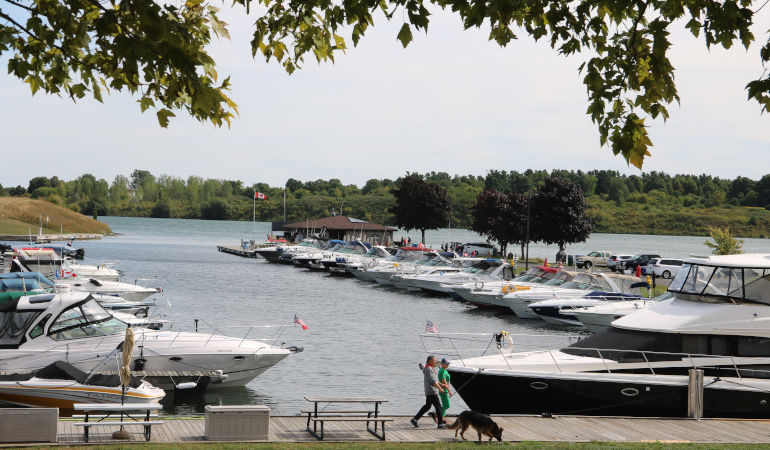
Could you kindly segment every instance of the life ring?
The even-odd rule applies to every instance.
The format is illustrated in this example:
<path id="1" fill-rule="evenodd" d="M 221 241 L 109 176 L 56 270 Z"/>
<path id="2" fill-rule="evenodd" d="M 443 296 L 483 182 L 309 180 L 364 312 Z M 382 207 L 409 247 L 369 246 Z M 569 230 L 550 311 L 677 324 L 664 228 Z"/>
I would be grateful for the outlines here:
<path id="1" fill-rule="evenodd" d="M 481 290 L 483 289 L 485 284 L 483 280 L 477 280 L 475 284 L 474 285 L 476 289 L 477 290 Z M 481 283 L 481 286 L 479 286 L 479 283 Z"/>

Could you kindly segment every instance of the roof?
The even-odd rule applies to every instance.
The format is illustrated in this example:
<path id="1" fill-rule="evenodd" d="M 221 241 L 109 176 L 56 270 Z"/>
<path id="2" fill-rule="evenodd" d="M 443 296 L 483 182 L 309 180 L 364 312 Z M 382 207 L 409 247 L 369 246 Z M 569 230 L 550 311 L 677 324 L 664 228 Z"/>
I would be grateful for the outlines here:
<path id="1" fill-rule="evenodd" d="M 310 228 L 318 230 L 324 227 L 328 230 L 375 231 L 396 231 L 396 229 L 389 227 L 364 221 L 359 219 L 351 218 L 339 215 L 335 216 L 298 222 L 284 225 L 284 229 L 301 229 Z"/>

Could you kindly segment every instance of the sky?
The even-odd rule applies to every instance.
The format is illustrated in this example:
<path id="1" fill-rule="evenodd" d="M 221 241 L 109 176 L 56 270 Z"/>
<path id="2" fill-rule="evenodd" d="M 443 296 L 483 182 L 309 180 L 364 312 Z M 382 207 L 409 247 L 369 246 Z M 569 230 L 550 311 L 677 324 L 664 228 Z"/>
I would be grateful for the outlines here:
<path id="1" fill-rule="evenodd" d="M 307 59 L 303 69 L 288 76 L 277 63 L 252 58 L 249 44 L 254 16 L 224 6 L 223 17 L 230 24 L 231 40 L 216 41 L 209 52 L 217 62 L 220 77 L 230 74 L 233 85 L 231 96 L 239 106 L 239 115 L 229 129 L 198 122 L 179 111 L 167 130 L 159 127 L 154 113 L 141 114 L 135 96 L 114 92 L 101 104 L 93 100 L 74 101 L 39 93 L 33 97 L 24 83 L 0 70 L 0 185 L 25 187 L 32 176 L 55 176 L 69 180 L 87 172 L 110 181 L 118 174 L 129 175 L 135 168 L 185 178 L 192 175 L 282 186 L 288 178 L 307 180 L 338 178 L 345 184 L 363 185 L 370 178 L 396 178 L 408 172 L 444 171 L 453 174 L 485 175 L 489 170 L 564 169 L 581 170 L 606 169 L 634 175 L 641 172 L 599 145 L 598 130 L 586 114 L 587 95 L 577 68 L 588 56 L 561 57 L 544 42 L 536 43 L 524 33 L 504 49 L 487 39 L 487 30 L 463 30 L 459 18 L 433 7 L 429 34 L 418 33 L 406 50 L 396 39 L 401 22 L 389 23 L 379 16 L 359 45 L 338 56 L 334 64 Z M 669 105 L 670 120 L 652 122 L 649 131 L 654 146 L 643 170 L 759 179 L 770 170 L 766 153 L 770 148 L 770 114 L 762 115 L 760 105 L 746 100 L 745 84 L 763 74 L 756 42 L 747 52 L 741 47 L 709 49 L 681 27 L 673 27 L 671 57 L 682 104 Z M 755 16 L 754 33 L 760 43 L 766 40 L 770 7 Z"/>

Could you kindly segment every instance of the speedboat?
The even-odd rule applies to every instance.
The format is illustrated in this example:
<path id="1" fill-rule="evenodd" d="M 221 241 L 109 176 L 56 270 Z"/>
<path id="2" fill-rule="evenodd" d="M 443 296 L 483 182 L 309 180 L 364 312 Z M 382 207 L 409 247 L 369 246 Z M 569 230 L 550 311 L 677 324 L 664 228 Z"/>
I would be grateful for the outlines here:
<path id="1" fill-rule="evenodd" d="M 575 316 L 575 311 L 584 308 L 593 307 L 610 303 L 616 304 L 625 302 L 629 304 L 640 302 L 646 300 L 638 294 L 631 294 L 612 292 L 593 291 L 579 297 L 564 296 L 529 304 L 529 308 L 541 319 L 550 324 L 557 325 L 583 326 L 582 322 Z"/>
<path id="2" fill-rule="evenodd" d="M 582 297 L 593 291 L 612 292 L 624 292 L 619 283 L 609 277 L 613 274 L 599 273 L 586 273 L 577 273 L 569 282 L 553 286 L 544 286 L 540 288 L 525 290 L 515 290 L 502 294 L 500 300 L 504 306 L 508 307 L 520 318 L 542 318 L 530 308 L 531 304 L 547 300 L 556 299 L 567 300 Z"/>
<path id="3" fill-rule="evenodd" d="M 154 386 L 148 382 L 132 376 L 129 385 L 123 393 L 119 375 L 90 375 L 63 361 L 56 361 L 40 369 L 25 373 L 0 374 L 0 404 L 40 407 L 57 407 L 65 413 L 72 413 L 74 403 L 138 403 L 159 402 L 165 395 L 164 390 Z"/>
<path id="4" fill-rule="evenodd" d="M 123 340 L 127 324 L 115 318 L 88 293 L 74 291 L 68 292 L 17 296 L 0 304 L 0 324 L 13 324 L 13 327 L 0 327 L 0 371 L 32 371 L 62 360 L 83 371 L 90 371 Z M 183 382 L 193 382 L 198 384 L 217 383 L 224 385 L 244 385 L 298 349 L 289 349 L 276 346 L 264 341 L 241 337 L 235 338 L 207 332 L 163 331 L 135 328 L 135 344 L 132 355 L 132 369 L 144 371 L 148 381 L 161 388 L 173 388 Z"/>
<path id="5" fill-rule="evenodd" d="M 456 359 L 450 366 L 451 382 L 470 409 L 491 414 L 573 414 L 657 417 L 683 417 L 687 414 L 688 380 L 691 368 L 703 370 L 703 417 L 769 418 L 770 389 L 770 254 L 744 254 L 693 258 L 687 259 L 669 287 L 673 296 L 613 321 L 609 328 L 566 347 L 524 351 L 501 351 L 488 355 Z"/>
<path id="6" fill-rule="evenodd" d="M 608 301 L 601 304 L 574 309 L 570 312 L 588 330 L 595 333 L 610 328 L 612 322 L 629 314 L 634 313 L 655 303 L 673 297 L 672 293 L 667 291 L 657 297 L 650 299 L 643 299 L 632 301 Z"/>
<path id="7" fill-rule="evenodd" d="M 561 285 L 573 278 L 576 273 L 548 267 L 535 267 L 511 280 L 500 279 L 484 280 L 474 280 L 463 285 L 452 287 L 455 294 L 465 301 L 482 308 L 508 308 L 501 299 L 504 295 L 514 292 L 521 292 L 536 288 L 542 285 L 553 287 Z"/>
<path id="8" fill-rule="evenodd" d="M 380 246 L 374 246 L 364 255 L 353 257 L 355 256 L 338 257 L 338 266 L 328 268 L 331 275 L 355 276 L 360 279 L 353 271 L 361 271 L 380 260 L 390 257 L 397 252 L 397 249 Z"/>
<path id="9" fill-rule="evenodd" d="M 70 289 L 74 291 L 80 291 L 89 293 L 97 297 L 119 297 L 126 301 L 139 302 L 155 294 L 162 292 L 162 288 L 149 288 L 134 284 L 124 282 L 112 281 L 104 281 L 91 278 L 82 279 L 78 278 L 63 278 L 55 283 L 57 289 Z"/>
<path id="10" fill-rule="evenodd" d="M 83 278 L 90 278 L 105 281 L 118 281 L 120 277 L 121 272 L 111 267 L 117 263 L 106 263 L 95 265 L 81 264 L 72 259 L 67 257 L 64 260 L 62 271 L 68 271 L 75 274 Z M 69 275 L 66 273 L 62 273 L 63 276 Z"/>

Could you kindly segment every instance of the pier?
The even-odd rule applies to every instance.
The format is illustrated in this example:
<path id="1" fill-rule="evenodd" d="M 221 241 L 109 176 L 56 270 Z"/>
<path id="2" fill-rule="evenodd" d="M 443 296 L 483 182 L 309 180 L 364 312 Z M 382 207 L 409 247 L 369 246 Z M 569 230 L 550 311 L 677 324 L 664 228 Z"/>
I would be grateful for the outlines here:
<path id="1" fill-rule="evenodd" d="M 247 248 L 245 249 L 238 246 L 218 245 L 216 249 L 220 252 L 231 254 L 243 257 L 252 258 L 257 258 L 256 249 Z"/>
<path id="2" fill-rule="evenodd" d="M 582 442 L 598 441 L 619 442 L 708 443 L 770 443 L 770 420 L 721 419 L 700 419 L 600 417 L 574 416 L 556 416 L 552 418 L 544 418 L 537 416 L 493 416 L 494 420 L 504 428 L 503 441 Z M 426 416 L 419 423 L 421 428 L 414 428 L 409 422 L 410 416 L 389 416 L 395 420 L 388 424 L 386 442 L 454 442 L 461 441 L 460 437 L 455 438 L 453 430 L 438 430 L 432 420 Z M 187 418 L 176 418 L 172 416 L 160 416 L 165 425 L 154 427 L 151 442 L 166 443 L 207 442 L 205 438 L 205 421 L 203 417 Z M 305 428 L 307 419 L 303 416 L 274 416 L 270 418 L 269 442 L 319 442 Z M 342 423 L 329 423 L 324 441 L 379 442 L 358 424 Z M 58 444 L 65 445 L 84 443 L 82 430 L 75 428 L 76 419 L 59 419 L 58 424 Z M 89 443 L 125 443 L 111 439 L 111 430 L 101 430 L 93 429 Z M 131 432 L 131 442 L 145 442 L 141 432 Z M 477 433 L 471 428 L 464 435 L 471 442 L 477 439 Z M 449 416 L 448 423 L 453 423 L 455 419 Z"/>

